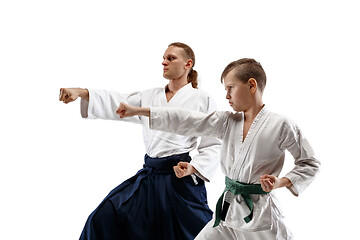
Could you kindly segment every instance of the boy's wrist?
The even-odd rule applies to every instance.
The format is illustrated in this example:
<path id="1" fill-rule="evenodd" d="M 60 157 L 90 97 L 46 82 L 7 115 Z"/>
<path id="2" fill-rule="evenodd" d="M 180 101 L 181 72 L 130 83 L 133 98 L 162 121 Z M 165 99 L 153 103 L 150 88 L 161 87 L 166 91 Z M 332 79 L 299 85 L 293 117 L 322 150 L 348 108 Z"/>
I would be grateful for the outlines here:
<path id="1" fill-rule="evenodd" d="M 137 115 L 141 115 L 149 117 L 150 115 L 150 108 L 138 107 L 137 106 L 135 110 L 136 114 Z"/>
<path id="2" fill-rule="evenodd" d="M 284 177 L 280 179 L 280 187 L 285 187 L 290 188 L 292 185 L 292 183 L 288 178 Z"/>

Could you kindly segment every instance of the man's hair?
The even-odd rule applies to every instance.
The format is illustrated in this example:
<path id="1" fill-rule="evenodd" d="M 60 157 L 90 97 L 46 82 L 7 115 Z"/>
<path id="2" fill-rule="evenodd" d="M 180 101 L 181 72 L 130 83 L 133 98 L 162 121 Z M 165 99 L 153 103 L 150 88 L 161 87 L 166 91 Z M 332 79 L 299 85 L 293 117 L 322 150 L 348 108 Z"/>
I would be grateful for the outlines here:
<path id="1" fill-rule="evenodd" d="M 243 58 L 236 61 L 234 61 L 227 65 L 223 72 L 221 76 L 221 82 L 223 83 L 224 78 L 225 78 L 230 71 L 234 70 L 236 78 L 240 80 L 241 82 L 246 83 L 250 78 L 254 78 L 257 82 L 258 88 L 262 93 L 266 85 L 266 75 L 260 63 L 250 58 Z"/>

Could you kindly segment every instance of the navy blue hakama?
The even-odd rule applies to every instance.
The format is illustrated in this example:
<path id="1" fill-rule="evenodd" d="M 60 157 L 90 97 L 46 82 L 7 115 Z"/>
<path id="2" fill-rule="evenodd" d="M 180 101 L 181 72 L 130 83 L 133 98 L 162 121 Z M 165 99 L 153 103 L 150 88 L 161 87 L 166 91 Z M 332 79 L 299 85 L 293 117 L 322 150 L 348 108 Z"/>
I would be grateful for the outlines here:
<path id="1" fill-rule="evenodd" d="M 212 213 L 207 204 L 207 199 L 205 185 L 203 180 L 196 177 L 198 184 L 195 184 L 193 178 L 189 176 L 182 178 L 177 178 L 173 170 L 173 166 L 176 166 L 178 162 L 183 161 L 190 162 L 191 159 L 188 153 L 162 158 L 152 158 L 145 154 L 145 166 L 133 176 L 112 190 L 97 208 L 92 212 L 87 221 L 81 235 L 80 240 L 159 240 L 193 240 L 200 231 L 212 217 Z"/>

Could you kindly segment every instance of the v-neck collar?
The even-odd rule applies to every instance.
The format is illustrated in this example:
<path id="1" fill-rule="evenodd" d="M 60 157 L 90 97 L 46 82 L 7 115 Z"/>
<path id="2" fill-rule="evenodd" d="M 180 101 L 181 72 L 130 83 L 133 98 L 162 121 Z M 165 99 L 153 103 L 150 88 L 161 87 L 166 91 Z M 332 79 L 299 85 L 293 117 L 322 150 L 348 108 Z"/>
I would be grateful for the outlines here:
<path id="1" fill-rule="evenodd" d="M 163 95 L 166 103 L 169 104 L 173 101 L 173 99 L 178 97 L 178 95 L 182 96 L 184 91 L 186 93 L 191 88 L 192 88 L 191 84 L 189 83 L 185 85 L 176 92 L 168 102 L 166 95 L 166 90 L 168 87 L 168 85 L 165 86 L 164 89 Z"/>
<path id="2" fill-rule="evenodd" d="M 239 147 L 237 151 L 237 155 L 236 155 L 234 164 L 231 168 L 230 176 L 232 176 L 234 180 L 235 179 L 236 179 L 238 175 L 238 171 L 240 171 L 246 163 L 245 159 L 249 151 L 250 147 L 258 132 L 270 114 L 270 113 L 265 106 L 264 106 L 257 115 L 253 121 L 253 122 L 244 140 L 245 141 L 242 141 L 243 135 L 243 130 L 244 120 L 242 121 L 241 136 L 241 140 L 242 142 L 238 145 Z"/>

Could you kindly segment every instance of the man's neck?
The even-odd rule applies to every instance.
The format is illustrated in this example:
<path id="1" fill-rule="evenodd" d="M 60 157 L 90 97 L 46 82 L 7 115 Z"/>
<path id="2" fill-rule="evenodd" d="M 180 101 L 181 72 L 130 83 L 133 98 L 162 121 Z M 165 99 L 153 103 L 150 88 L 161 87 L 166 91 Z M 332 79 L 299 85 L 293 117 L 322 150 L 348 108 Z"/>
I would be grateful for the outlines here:
<path id="1" fill-rule="evenodd" d="M 179 79 L 175 80 L 170 80 L 168 85 L 167 86 L 167 91 L 169 91 L 175 94 L 178 90 L 179 90 L 184 86 L 188 84 L 187 79 L 183 80 L 182 79 Z"/>

